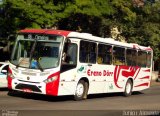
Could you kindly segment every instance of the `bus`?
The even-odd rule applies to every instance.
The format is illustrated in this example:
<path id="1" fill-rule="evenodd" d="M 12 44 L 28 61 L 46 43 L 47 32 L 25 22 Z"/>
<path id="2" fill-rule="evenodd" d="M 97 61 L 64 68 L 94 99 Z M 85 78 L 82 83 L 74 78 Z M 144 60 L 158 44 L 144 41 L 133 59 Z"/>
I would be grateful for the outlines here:
<path id="1" fill-rule="evenodd" d="M 140 91 L 149 88 L 151 79 L 152 65 L 153 52 L 150 47 L 146 47 L 133 43 L 126 43 L 115 40 L 111 38 L 103 38 L 94 36 L 88 33 L 82 33 L 71 31 L 60 30 L 44 29 L 25 29 L 19 31 L 12 53 L 11 58 L 9 65 L 8 80 L 8 86 L 9 90 L 20 91 L 30 93 L 44 94 L 46 95 L 57 96 L 72 95 L 75 100 L 80 100 L 87 99 L 87 95 L 94 94 L 108 93 L 119 92 L 124 93 L 124 96 L 129 96 L 135 91 Z"/>

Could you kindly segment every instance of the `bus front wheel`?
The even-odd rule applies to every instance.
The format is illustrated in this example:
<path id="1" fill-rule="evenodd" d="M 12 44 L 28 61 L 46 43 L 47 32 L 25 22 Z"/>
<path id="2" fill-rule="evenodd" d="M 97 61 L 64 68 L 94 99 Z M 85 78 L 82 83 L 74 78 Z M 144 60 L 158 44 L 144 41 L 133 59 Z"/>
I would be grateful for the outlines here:
<path id="1" fill-rule="evenodd" d="M 124 96 L 126 96 L 126 97 L 131 95 L 132 94 L 132 90 L 133 84 L 131 80 L 129 79 L 126 84 L 124 92 Z"/>
<path id="2" fill-rule="evenodd" d="M 74 99 L 77 101 L 84 99 L 88 98 L 87 97 L 88 85 L 88 83 L 83 80 L 80 80 L 77 85 L 75 92 Z"/>

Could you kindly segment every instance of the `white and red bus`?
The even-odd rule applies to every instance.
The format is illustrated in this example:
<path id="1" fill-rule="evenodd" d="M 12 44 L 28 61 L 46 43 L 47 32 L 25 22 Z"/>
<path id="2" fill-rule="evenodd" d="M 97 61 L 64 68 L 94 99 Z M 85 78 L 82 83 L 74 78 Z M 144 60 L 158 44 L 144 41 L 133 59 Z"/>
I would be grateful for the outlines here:
<path id="1" fill-rule="evenodd" d="M 123 92 L 125 96 L 129 96 L 134 91 L 138 91 L 146 89 L 150 87 L 152 67 L 153 50 L 149 47 L 146 47 L 131 43 L 125 43 L 114 40 L 110 38 L 103 38 L 94 36 L 91 34 L 68 31 L 56 30 L 34 29 L 26 29 L 20 31 L 17 36 L 16 42 L 13 50 L 9 66 L 8 83 L 8 88 L 12 90 L 42 94 L 57 96 L 68 95 L 74 95 L 75 100 L 79 100 L 86 99 L 89 94 L 109 93 L 116 92 Z"/>

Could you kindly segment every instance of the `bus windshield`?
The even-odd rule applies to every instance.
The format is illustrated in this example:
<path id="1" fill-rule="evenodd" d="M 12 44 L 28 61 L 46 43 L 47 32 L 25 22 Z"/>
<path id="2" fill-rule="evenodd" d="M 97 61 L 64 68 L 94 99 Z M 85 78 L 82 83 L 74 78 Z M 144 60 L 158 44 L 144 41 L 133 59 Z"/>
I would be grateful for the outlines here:
<path id="1" fill-rule="evenodd" d="M 39 69 L 42 71 L 45 69 L 53 68 L 58 66 L 59 65 L 60 53 L 60 46 L 63 40 L 63 36 L 39 35 L 30 35 L 32 34 L 26 35 L 27 34 L 23 35 L 21 34 L 20 36 L 19 34 L 16 42 L 15 47 L 12 54 L 11 61 L 12 64 L 16 65 L 16 67 L 20 67 L 34 69 Z"/>

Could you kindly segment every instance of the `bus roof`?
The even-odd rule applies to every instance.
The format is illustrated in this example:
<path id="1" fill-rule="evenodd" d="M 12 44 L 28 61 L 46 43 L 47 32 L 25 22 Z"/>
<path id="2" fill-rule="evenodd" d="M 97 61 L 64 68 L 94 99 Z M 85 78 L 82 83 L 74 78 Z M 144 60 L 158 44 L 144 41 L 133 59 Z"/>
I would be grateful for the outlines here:
<path id="1" fill-rule="evenodd" d="M 94 36 L 91 34 L 87 33 L 83 33 L 71 31 L 60 30 L 50 29 L 23 29 L 25 30 L 20 30 L 20 33 L 30 33 L 45 34 L 52 34 L 61 35 L 67 37 L 72 37 L 76 38 L 89 40 L 91 41 L 95 41 L 99 42 L 106 43 L 114 45 L 124 46 L 127 47 L 136 49 L 140 50 L 151 51 L 153 50 L 149 47 L 141 46 L 135 43 L 128 43 L 117 41 L 111 38 L 105 38 Z"/>
<path id="2" fill-rule="evenodd" d="M 20 33 L 31 33 L 44 34 L 52 34 L 61 35 L 67 37 L 67 36 L 71 31 L 58 30 L 50 29 L 23 29 L 25 30 L 20 30 Z"/>
<path id="3" fill-rule="evenodd" d="M 135 49 L 140 50 L 148 51 L 152 51 L 152 48 L 139 45 L 135 43 L 129 43 L 117 41 L 112 38 L 104 38 L 91 35 L 93 34 L 86 33 L 72 32 L 68 34 L 68 37 L 72 37 L 77 38 L 84 39 L 92 41 L 96 41 L 102 43 L 110 44 L 113 45 L 117 45 L 123 47 L 123 46 L 126 47 Z"/>

